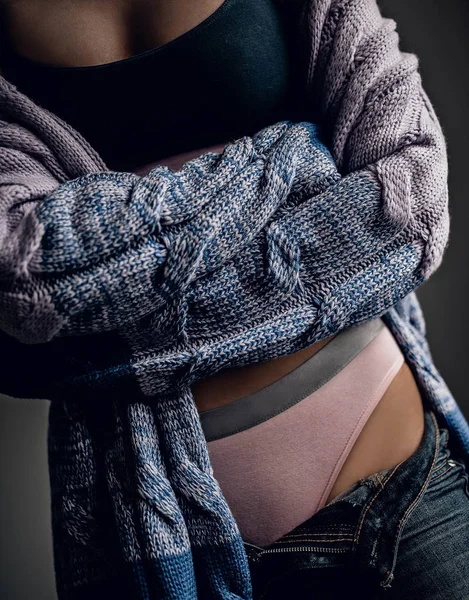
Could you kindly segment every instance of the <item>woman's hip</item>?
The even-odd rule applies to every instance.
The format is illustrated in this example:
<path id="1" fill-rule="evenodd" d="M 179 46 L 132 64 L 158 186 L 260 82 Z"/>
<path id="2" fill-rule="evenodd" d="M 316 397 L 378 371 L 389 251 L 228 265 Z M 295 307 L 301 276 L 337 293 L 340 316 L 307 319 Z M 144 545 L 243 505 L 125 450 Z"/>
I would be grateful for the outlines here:
<path id="1" fill-rule="evenodd" d="M 466 600 L 469 596 L 469 510 L 468 475 L 463 463 L 452 451 L 447 430 L 439 425 L 434 414 L 425 410 L 425 429 L 419 447 L 409 458 L 396 466 L 362 479 L 338 496 L 311 518 L 265 549 L 245 543 L 250 563 L 255 597 L 267 600 L 289 597 L 299 600 L 303 598 L 328 599 L 353 594 L 360 598 L 396 598 L 400 600 Z"/>

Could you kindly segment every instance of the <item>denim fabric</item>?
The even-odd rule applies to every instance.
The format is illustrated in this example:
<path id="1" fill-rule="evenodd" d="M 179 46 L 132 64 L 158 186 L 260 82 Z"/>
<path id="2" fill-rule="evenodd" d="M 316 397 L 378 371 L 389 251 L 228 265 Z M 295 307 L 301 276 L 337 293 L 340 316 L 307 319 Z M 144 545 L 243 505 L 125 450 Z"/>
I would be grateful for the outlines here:
<path id="1" fill-rule="evenodd" d="M 322 600 L 341 598 L 419 600 L 469 600 L 469 475 L 463 461 L 457 454 L 447 429 L 441 425 L 432 411 L 425 410 L 425 433 L 417 451 L 408 459 L 397 466 L 360 480 L 305 522 L 267 548 L 259 548 L 245 542 L 253 583 L 255 600 L 294 599 Z"/>

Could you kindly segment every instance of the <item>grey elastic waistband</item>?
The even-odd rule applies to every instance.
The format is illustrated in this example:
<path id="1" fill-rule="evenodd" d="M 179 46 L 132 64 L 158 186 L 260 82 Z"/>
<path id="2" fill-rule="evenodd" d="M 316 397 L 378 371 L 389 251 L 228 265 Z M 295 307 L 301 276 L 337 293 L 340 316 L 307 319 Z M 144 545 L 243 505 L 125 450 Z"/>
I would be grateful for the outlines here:
<path id="1" fill-rule="evenodd" d="M 200 419 L 207 442 L 216 440 L 250 428 L 271 418 L 307 397 L 330 380 L 346 366 L 372 341 L 385 326 L 381 319 L 376 319 L 342 331 L 316 354 L 279 380 L 256 392 L 224 406 L 200 413 Z"/>

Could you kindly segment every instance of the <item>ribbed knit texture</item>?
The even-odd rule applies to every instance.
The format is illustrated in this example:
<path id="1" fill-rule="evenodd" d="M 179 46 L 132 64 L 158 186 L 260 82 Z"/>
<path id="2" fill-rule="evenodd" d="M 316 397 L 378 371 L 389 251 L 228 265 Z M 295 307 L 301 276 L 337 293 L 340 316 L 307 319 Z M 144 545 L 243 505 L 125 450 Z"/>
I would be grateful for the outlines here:
<path id="1" fill-rule="evenodd" d="M 190 385 L 222 368 L 262 361 L 295 351 L 344 328 L 382 315 L 399 343 L 426 399 L 449 427 L 468 457 L 469 427 L 431 360 L 421 310 L 413 292 L 440 265 L 448 237 L 447 159 L 443 133 L 422 86 L 415 56 L 399 53 L 394 21 L 382 19 L 374 0 L 307 0 L 299 4 L 299 29 L 305 53 L 305 92 L 311 101 L 311 123 L 281 122 L 227 145 L 222 154 L 208 153 L 185 164 L 178 173 L 160 165 L 144 176 L 108 171 L 100 158 L 76 131 L 26 98 L 4 79 L 0 79 L 0 318 L 6 393 L 50 397 L 49 459 L 56 575 L 59 598 L 91 600 L 106 596 L 139 599 L 252 598 L 247 559 L 239 530 L 213 474 Z"/>

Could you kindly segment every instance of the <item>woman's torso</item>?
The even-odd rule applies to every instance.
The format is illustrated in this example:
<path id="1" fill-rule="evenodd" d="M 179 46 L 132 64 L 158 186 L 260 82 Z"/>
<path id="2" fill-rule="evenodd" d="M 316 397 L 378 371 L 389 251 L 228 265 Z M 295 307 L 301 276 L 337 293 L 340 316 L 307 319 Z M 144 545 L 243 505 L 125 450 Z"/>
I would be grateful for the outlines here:
<path id="1" fill-rule="evenodd" d="M 77 129 L 98 152 L 109 168 L 120 171 L 127 171 L 161 158 L 226 142 L 255 132 L 283 118 L 300 119 L 297 67 L 290 33 L 273 0 L 218 0 L 155 2 L 74 2 L 51 0 L 31 3 L 21 0 L 6 11 L 8 29 L 0 46 L 2 67 L 5 77 L 17 85 L 21 91 Z"/>
<path id="2" fill-rule="evenodd" d="M 12 42 L 21 54 L 40 62 L 72 67 L 89 66 L 124 60 L 170 42 L 202 23 L 223 4 L 222 0 L 162 0 L 151 2 L 144 0 L 125 1 L 91 0 L 72 2 L 65 0 L 18 0 L 7 7 L 7 25 Z M 407 458 L 416 450 L 423 432 L 423 413 L 420 395 L 409 367 L 404 363 L 364 427 L 345 463 L 329 496 L 330 500 L 360 478 L 390 467 Z M 240 369 L 222 371 L 208 380 L 200 382 L 193 389 L 196 403 L 200 412 L 235 401 L 276 381 L 318 352 L 330 340 L 322 340 L 292 355 Z M 166 156 L 192 149 L 188 147 L 173 147 L 167 151 Z M 225 135 L 222 139 L 210 138 L 205 144 L 221 144 L 230 137 Z"/>

